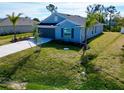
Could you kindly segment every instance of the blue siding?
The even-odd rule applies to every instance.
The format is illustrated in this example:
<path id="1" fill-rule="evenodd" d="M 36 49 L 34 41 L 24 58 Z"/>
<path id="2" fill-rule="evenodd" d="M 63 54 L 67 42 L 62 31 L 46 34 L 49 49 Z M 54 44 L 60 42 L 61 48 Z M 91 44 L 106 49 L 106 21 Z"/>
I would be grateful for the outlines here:
<path id="1" fill-rule="evenodd" d="M 87 31 L 87 37 L 88 39 L 96 36 L 100 34 L 103 32 L 103 25 L 100 24 L 100 25 L 95 25 L 95 29 L 92 27 L 90 29 L 88 29 L 88 31 Z M 85 35 L 85 28 L 83 27 L 83 28 L 81 28 L 81 41 L 84 41 L 84 38 L 85 36 L 84 36 Z M 93 30 L 93 33 L 92 33 Z M 95 31 L 96 30 L 96 31 Z"/>
<path id="2" fill-rule="evenodd" d="M 77 26 L 74 24 L 70 22 L 66 21 L 64 22 L 55 29 L 55 34 L 56 32 L 55 38 L 58 39 L 66 41 L 69 41 L 78 43 L 82 43 L 84 40 L 85 35 L 84 37 L 85 34 L 85 29 L 83 26 L 82 28 Z M 88 29 L 87 33 L 87 37 L 88 39 L 96 36 L 102 33 L 103 31 L 103 25 L 94 25 L 96 26 L 89 28 L 91 29 Z M 61 28 L 74 28 L 74 38 L 69 39 L 69 40 L 63 37 L 61 37 Z"/>
<path id="3" fill-rule="evenodd" d="M 97 26 L 96 30 L 98 34 L 99 34 L 103 32 L 103 25 L 97 25 Z"/>
<path id="4" fill-rule="evenodd" d="M 103 32 L 103 25 L 99 24 L 101 25 L 96 25 L 92 27 L 89 29 L 88 29 L 87 33 L 87 37 L 90 38 L 91 38 L 100 34 Z M 95 29 L 94 30 L 94 28 L 95 28 Z"/>
<path id="5" fill-rule="evenodd" d="M 80 43 L 80 27 L 76 27 L 76 25 L 70 22 L 65 20 L 62 24 L 59 24 L 55 31 L 56 35 L 55 34 L 56 39 L 61 40 L 73 42 Z M 71 28 L 69 29 L 73 28 L 74 30 L 74 38 L 66 39 L 68 38 L 61 37 L 61 28 Z"/>
<path id="6" fill-rule="evenodd" d="M 80 42 L 81 44 L 84 40 L 85 36 L 84 37 L 85 33 L 85 28 L 83 27 L 82 26 L 80 34 L 81 38 Z"/>
<path id="7" fill-rule="evenodd" d="M 51 15 L 41 22 L 44 23 L 58 23 L 64 20 L 65 18 L 59 16 L 54 13 L 54 14 Z M 56 20 L 55 22 L 55 16 L 59 17 L 58 18 L 57 22 Z"/>

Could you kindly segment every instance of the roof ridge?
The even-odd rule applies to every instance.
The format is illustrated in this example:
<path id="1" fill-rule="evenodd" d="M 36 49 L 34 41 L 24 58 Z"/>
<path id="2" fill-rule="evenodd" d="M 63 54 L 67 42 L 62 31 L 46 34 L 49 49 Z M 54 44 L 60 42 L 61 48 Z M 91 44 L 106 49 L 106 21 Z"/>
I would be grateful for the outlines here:
<path id="1" fill-rule="evenodd" d="M 82 18 L 86 18 L 79 15 L 75 15 L 63 13 L 57 13 L 61 15 L 72 16 L 77 16 Z"/>

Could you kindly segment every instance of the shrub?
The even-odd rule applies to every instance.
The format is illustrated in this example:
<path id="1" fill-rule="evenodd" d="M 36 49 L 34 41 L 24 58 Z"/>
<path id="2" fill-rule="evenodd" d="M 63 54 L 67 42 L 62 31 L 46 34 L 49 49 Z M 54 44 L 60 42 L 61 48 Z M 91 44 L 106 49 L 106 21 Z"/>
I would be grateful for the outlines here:
<path id="1" fill-rule="evenodd" d="M 112 27 L 111 31 L 114 32 L 120 32 L 121 28 L 120 26 L 115 26 L 113 27 Z"/>

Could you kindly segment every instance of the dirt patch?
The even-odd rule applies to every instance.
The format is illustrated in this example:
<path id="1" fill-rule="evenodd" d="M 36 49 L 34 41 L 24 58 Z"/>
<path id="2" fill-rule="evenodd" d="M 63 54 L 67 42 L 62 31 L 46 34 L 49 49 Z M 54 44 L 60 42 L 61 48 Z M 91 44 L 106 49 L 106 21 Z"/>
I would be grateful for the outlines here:
<path id="1" fill-rule="evenodd" d="M 6 83 L 8 88 L 10 89 L 19 90 L 25 90 L 26 88 L 26 84 L 28 83 L 24 82 L 22 83 L 16 82 L 8 82 Z"/>

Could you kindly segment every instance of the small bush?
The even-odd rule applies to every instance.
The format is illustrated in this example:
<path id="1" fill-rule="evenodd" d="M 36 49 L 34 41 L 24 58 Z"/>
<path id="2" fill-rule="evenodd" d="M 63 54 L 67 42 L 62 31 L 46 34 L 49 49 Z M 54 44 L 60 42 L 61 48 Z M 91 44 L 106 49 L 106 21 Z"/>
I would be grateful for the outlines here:
<path id="1" fill-rule="evenodd" d="M 112 27 L 111 31 L 114 32 L 120 32 L 121 28 L 120 26 L 115 26 L 113 27 Z"/>

